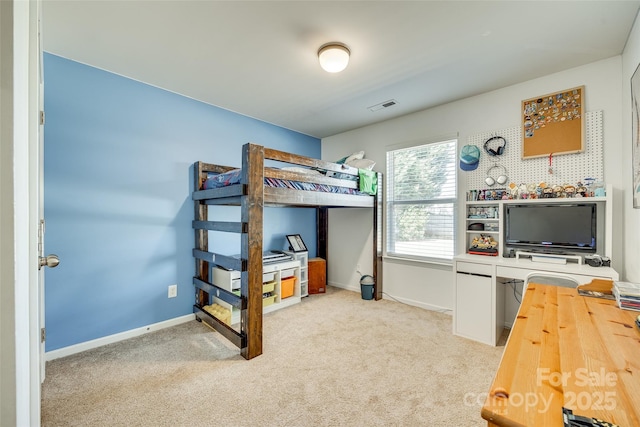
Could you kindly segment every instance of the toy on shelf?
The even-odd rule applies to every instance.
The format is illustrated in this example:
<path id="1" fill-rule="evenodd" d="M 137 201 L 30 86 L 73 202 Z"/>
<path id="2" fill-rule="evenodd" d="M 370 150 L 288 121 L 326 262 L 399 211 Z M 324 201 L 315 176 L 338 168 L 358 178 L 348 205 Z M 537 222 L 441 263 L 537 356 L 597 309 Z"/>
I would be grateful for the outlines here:
<path id="1" fill-rule="evenodd" d="M 489 248 L 494 248 L 497 246 L 497 242 L 490 236 L 483 234 L 479 235 L 481 236 L 475 236 L 472 242 L 472 247 L 480 248 L 484 249 Z"/>
<path id="2" fill-rule="evenodd" d="M 522 184 L 509 183 L 508 188 L 472 190 L 467 193 L 468 200 L 475 201 L 513 200 L 518 199 L 522 200 L 544 198 L 569 198 L 592 197 L 606 197 L 606 188 L 604 182 L 593 178 L 585 178 L 584 182 L 578 182 L 575 184 L 548 184 L 544 182 L 534 183 L 520 183 Z"/>
<path id="3" fill-rule="evenodd" d="M 474 237 L 471 246 L 468 251 L 468 253 L 473 254 L 496 256 L 498 255 L 497 245 L 498 243 L 490 236 L 484 234 L 480 234 L 479 236 Z"/>

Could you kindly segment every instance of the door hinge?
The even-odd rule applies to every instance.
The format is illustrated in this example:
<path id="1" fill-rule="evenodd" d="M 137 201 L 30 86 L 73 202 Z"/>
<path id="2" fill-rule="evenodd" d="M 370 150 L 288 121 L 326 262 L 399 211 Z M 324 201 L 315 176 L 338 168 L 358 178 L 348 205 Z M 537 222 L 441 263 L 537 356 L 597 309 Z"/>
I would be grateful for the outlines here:
<path id="1" fill-rule="evenodd" d="M 43 255 L 43 244 L 45 229 L 45 220 L 41 219 L 39 223 L 38 232 L 38 253 L 41 258 Z"/>
<path id="2" fill-rule="evenodd" d="M 45 328 L 41 328 L 41 343 L 44 343 L 46 339 L 46 332 Z"/>
<path id="3" fill-rule="evenodd" d="M 45 112 L 41 110 L 40 113 L 40 125 L 44 125 L 45 123 Z"/>

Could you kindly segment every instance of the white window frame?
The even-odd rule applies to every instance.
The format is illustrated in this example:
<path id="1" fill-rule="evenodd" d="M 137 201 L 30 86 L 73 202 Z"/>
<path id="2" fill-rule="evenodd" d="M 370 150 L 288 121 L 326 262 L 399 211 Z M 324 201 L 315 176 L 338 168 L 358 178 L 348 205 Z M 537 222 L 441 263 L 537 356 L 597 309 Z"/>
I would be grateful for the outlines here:
<path id="1" fill-rule="evenodd" d="M 439 264 L 451 265 L 457 252 L 458 229 L 457 224 L 458 204 L 457 147 L 458 140 L 456 136 L 449 136 L 427 141 L 415 142 L 411 144 L 400 145 L 387 147 L 386 154 L 386 162 L 384 210 L 384 255 L 389 258 L 411 260 Z M 418 199 L 407 201 L 396 201 L 393 194 L 394 188 L 394 174 L 392 160 L 393 154 L 401 151 L 418 149 L 422 147 L 426 148 L 435 144 L 451 144 L 452 158 L 448 170 L 451 175 L 449 179 L 453 179 L 453 196 L 444 198 Z M 391 234 L 395 232 L 391 228 L 394 220 L 392 207 L 403 204 L 448 205 L 451 213 L 451 251 L 450 256 L 439 257 L 429 253 L 422 255 L 416 254 L 420 251 L 404 251 L 394 247 L 395 241 Z"/>

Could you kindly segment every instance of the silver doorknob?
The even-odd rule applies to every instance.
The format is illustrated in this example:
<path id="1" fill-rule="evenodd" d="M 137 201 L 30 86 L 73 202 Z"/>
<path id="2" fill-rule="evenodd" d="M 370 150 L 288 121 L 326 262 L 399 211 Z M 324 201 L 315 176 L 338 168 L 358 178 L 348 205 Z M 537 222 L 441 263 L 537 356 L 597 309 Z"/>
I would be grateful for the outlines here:
<path id="1" fill-rule="evenodd" d="M 51 268 L 58 266 L 59 262 L 59 258 L 56 254 L 52 254 L 45 257 L 39 257 L 39 269 L 44 266 Z"/>

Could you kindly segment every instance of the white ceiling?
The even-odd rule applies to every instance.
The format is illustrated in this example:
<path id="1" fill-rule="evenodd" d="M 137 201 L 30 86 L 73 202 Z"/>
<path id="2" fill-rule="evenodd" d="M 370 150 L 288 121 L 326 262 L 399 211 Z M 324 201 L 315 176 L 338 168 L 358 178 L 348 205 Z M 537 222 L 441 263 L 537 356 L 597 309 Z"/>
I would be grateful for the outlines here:
<path id="1" fill-rule="evenodd" d="M 621 54 L 640 5 L 640 1 L 289 1 L 97 1 L 93 0 L 71 1 L 43 0 L 43 44 L 46 52 L 81 62 L 261 120 L 320 138 Z M 330 40 L 346 43 L 352 51 L 349 67 L 340 74 L 329 74 L 320 69 L 317 60 L 317 48 Z M 367 108 L 393 98 L 397 105 L 373 113 Z"/>

